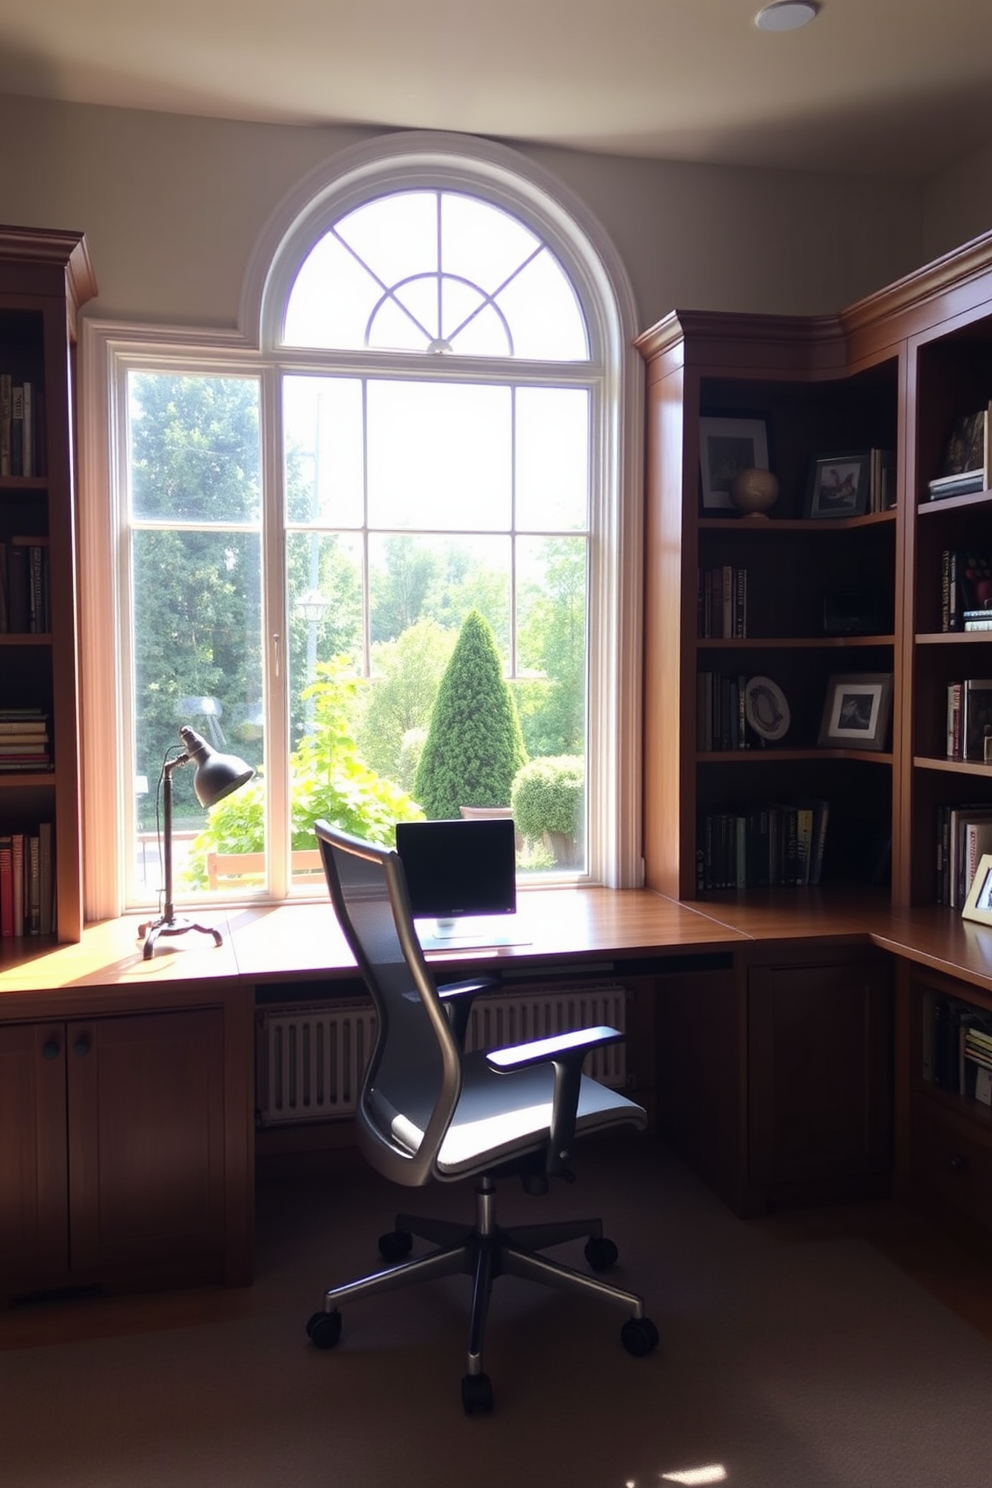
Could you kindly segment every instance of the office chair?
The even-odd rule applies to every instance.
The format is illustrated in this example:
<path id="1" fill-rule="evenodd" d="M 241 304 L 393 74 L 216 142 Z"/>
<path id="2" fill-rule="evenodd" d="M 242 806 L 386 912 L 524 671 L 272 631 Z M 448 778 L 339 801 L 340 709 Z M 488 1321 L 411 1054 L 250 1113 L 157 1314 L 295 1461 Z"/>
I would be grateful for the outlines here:
<path id="1" fill-rule="evenodd" d="M 401 861 L 396 852 L 363 842 L 318 820 L 315 828 L 333 907 L 377 1009 L 377 1037 L 357 1105 L 357 1143 L 369 1163 L 386 1178 L 409 1187 L 474 1178 L 476 1199 L 474 1226 L 402 1213 L 378 1244 L 387 1268 L 324 1292 L 324 1310 L 310 1317 L 306 1332 L 317 1348 L 334 1348 L 341 1336 L 339 1304 L 427 1279 L 463 1272 L 473 1277 L 466 1372 L 461 1402 L 469 1415 L 492 1411 L 492 1385 L 483 1368 L 483 1339 L 492 1283 L 501 1274 L 515 1275 L 617 1303 L 629 1314 L 621 1329 L 622 1344 L 632 1355 L 647 1355 L 658 1343 L 657 1329 L 645 1315 L 641 1297 L 539 1254 L 547 1247 L 584 1236 L 586 1259 L 594 1272 L 610 1268 L 618 1253 L 597 1219 L 502 1228 L 495 1221 L 495 1180 L 517 1174 L 530 1193 L 546 1192 L 550 1177 L 568 1178 L 574 1138 L 623 1124 L 645 1127 L 645 1109 L 581 1072 L 587 1051 L 622 1040 L 622 1033 L 607 1027 L 585 1029 L 508 1048 L 466 1054 L 463 1049 L 473 998 L 500 984 L 493 976 L 436 985 L 417 939 Z M 414 1234 L 434 1244 L 428 1254 L 409 1260 Z"/>

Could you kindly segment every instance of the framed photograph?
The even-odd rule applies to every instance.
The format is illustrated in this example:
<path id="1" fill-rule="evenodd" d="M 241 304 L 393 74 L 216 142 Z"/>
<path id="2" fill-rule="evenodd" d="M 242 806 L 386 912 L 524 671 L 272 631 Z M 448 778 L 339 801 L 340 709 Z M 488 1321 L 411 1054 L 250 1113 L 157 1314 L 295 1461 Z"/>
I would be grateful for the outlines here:
<path id="1" fill-rule="evenodd" d="M 992 925 L 992 854 L 986 854 L 981 857 L 969 890 L 967 899 L 961 911 L 961 917 L 988 925 Z"/>
<path id="2" fill-rule="evenodd" d="M 750 468 L 768 469 L 767 427 L 763 419 L 702 416 L 699 421 L 700 439 L 701 501 L 703 511 L 733 510 L 729 486 L 740 471 Z"/>
<path id="3" fill-rule="evenodd" d="M 893 678 L 891 674 L 859 674 L 830 676 L 818 743 L 820 747 L 848 748 L 883 751 L 886 746 L 891 711 Z"/>
<path id="4" fill-rule="evenodd" d="M 812 463 L 806 516 L 815 519 L 849 517 L 862 515 L 867 511 L 870 483 L 870 455 L 868 452 L 815 457 Z"/>

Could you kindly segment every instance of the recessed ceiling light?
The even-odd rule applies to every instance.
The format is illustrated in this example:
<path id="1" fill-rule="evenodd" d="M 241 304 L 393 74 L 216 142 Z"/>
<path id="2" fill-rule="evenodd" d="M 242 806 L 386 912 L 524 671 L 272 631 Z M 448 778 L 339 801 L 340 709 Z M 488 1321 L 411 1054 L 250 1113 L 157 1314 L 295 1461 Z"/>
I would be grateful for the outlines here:
<path id="1" fill-rule="evenodd" d="M 820 7 L 816 0 L 773 0 L 773 2 L 762 8 L 755 17 L 755 23 L 760 29 L 777 32 L 793 30 L 804 26 L 814 19 Z"/>

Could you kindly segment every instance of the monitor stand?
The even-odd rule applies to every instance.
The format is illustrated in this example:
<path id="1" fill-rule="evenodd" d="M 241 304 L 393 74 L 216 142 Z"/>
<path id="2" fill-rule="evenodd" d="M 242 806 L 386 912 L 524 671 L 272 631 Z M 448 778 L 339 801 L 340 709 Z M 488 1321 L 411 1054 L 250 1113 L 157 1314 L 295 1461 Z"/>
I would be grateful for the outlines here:
<path id="1" fill-rule="evenodd" d="M 495 948 L 531 943 L 521 936 L 515 914 L 506 916 L 424 919 L 415 923 L 422 948 L 426 950 Z"/>

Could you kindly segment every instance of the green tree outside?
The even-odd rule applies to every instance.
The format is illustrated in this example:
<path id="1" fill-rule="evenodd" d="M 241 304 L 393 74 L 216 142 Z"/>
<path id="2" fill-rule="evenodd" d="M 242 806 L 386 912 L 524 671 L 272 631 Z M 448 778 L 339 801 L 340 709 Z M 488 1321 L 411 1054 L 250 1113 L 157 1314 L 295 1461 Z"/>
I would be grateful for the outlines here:
<path id="1" fill-rule="evenodd" d="M 512 694 L 504 678 L 491 626 L 477 610 L 472 610 L 466 618 L 439 687 L 431 714 L 428 736 L 417 768 L 414 793 L 429 819 L 457 818 L 461 806 L 509 807 L 514 776 L 527 759 L 520 724 Z"/>

